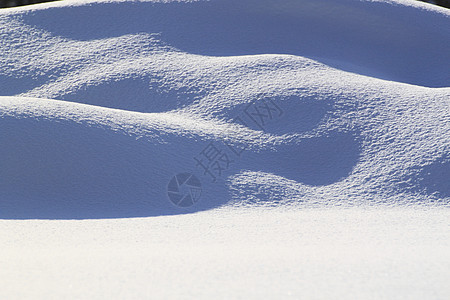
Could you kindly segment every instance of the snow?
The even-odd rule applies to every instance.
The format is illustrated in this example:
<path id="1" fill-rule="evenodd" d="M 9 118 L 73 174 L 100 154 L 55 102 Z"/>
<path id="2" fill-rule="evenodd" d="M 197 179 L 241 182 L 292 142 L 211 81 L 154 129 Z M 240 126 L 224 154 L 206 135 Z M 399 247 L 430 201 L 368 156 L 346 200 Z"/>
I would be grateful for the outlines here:
<path id="1" fill-rule="evenodd" d="M 445 299 L 449 297 L 450 261 L 449 211 L 450 185 L 450 10 L 414 1 L 325 0 L 153 1 L 68 0 L 0 11 L 0 217 L 2 298 L 140 298 L 144 297 L 299 298 L 372 298 Z M 203 167 L 214 154 L 216 159 L 207 171 Z"/>
<path id="2" fill-rule="evenodd" d="M 225 210 L 168 217 L 76 221 L 32 220 L 21 222 L 1 221 L 2 250 L 0 275 L 2 279 L 1 298 L 81 298 L 85 299 L 124 298 L 291 298 L 326 299 L 343 298 L 390 299 L 446 299 L 449 294 L 448 275 L 450 264 L 448 257 L 450 243 L 448 227 L 449 210 L 379 209 L 354 209 L 345 209 L 288 211 L 272 210 Z"/>

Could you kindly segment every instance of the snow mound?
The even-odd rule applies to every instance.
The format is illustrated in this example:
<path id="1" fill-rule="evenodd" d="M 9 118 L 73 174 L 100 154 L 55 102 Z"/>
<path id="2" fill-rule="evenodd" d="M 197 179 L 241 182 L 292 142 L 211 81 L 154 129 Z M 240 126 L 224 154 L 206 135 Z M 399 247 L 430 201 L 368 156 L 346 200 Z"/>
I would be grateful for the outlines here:
<path id="1" fill-rule="evenodd" d="M 0 212 L 0 218 L 99 218 L 147 216 L 188 213 L 224 206 L 301 206 L 389 204 L 394 205 L 423 204 L 450 204 L 450 50 L 450 13 L 446 9 L 405 1 L 322 0 L 318 1 L 227 1 L 66 1 L 0 11 Z"/>

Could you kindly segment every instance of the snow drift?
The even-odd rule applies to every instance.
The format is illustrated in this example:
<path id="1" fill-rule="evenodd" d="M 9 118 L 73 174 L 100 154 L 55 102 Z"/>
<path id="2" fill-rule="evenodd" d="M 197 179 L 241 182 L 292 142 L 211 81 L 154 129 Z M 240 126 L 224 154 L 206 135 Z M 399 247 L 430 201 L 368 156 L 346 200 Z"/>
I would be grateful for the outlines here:
<path id="1" fill-rule="evenodd" d="M 450 197 L 450 14 L 448 10 L 410 1 L 370 1 L 340 0 L 302 1 L 235 1 L 66 1 L 0 11 L 0 219 L 48 218 L 100 218 L 149 216 L 187 213 L 223 206 L 300 206 L 389 204 L 393 205 L 432 204 L 448 205 Z M 170 197 L 183 195 L 183 191 L 171 190 L 169 182 L 178 174 L 193 174 L 201 183 L 201 196 L 192 196 L 195 204 L 186 208 L 174 207 Z"/>

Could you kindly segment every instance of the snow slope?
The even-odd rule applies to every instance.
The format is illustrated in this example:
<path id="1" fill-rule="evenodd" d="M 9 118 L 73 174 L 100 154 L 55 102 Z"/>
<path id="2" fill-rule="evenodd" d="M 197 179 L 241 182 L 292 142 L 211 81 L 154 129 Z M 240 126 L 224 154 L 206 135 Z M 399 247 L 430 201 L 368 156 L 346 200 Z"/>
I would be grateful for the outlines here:
<path id="1" fill-rule="evenodd" d="M 334 234 L 333 225 L 345 230 L 347 223 L 338 207 L 353 207 L 348 219 L 362 218 L 361 206 L 376 210 L 368 216 L 373 222 L 395 205 L 398 212 L 382 220 L 381 229 L 364 226 L 369 237 L 356 241 L 354 223 L 341 243 L 361 245 L 350 251 L 379 243 L 379 231 L 395 229 L 396 220 L 407 231 L 419 212 L 422 226 L 385 256 L 394 261 L 410 246 L 431 259 L 412 267 L 406 258 L 390 270 L 429 270 L 408 283 L 408 271 L 392 287 L 382 273 L 390 264 L 380 258 L 378 267 L 345 269 L 354 278 L 376 276 L 376 286 L 332 287 L 321 296 L 354 293 L 369 298 L 371 289 L 384 287 L 379 296 L 424 296 L 429 290 L 424 286 L 411 295 L 398 287 L 435 277 L 434 296 L 443 299 L 449 292 L 441 278 L 450 274 L 434 266 L 448 266 L 448 209 L 450 193 L 450 10 L 414 1 L 386 0 L 272 0 L 150 1 L 68 0 L 0 11 L 0 220 L 13 231 L 4 230 L 7 257 L 11 258 L 3 277 L 13 276 L 16 249 L 41 249 L 41 244 L 21 239 L 26 236 L 43 236 L 43 242 L 75 259 L 90 248 L 67 253 L 74 241 L 66 237 L 56 244 L 52 225 L 66 232 L 81 230 L 87 235 L 99 223 L 98 237 L 110 228 L 101 245 L 90 258 L 104 255 L 113 267 L 122 268 L 124 261 L 115 262 L 129 242 L 121 228 L 128 221 L 140 228 L 135 235 L 139 250 L 156 250 L 171 239 L 167 260 L 169 265 L 182 259 L 176 250 L 188 246 L 175 232 L 206 246 L 194 251 L 200 265 L 208 266 L 208 260 L 236 260 L 228 273 L 240 273 L 236 249 L 259 249 L 261 257 L 245 267 L 252 269 L 268 258 L 268 276 L 261 275 L 261 287 L 273 281 L 273 274 L 289 264 L 272 255 L 277 248 L 292 259 L 297 250 L 310 247 L 307 257 L 324 247 L 333 250 L 336 240 L 315 241 Z M 309 297 L 322 289 L 313 278 L 331 278 L 338 274 L 336 257 L 328 255 L 312 279 Z M 213 232 L 226 217 L 238 225 L 217 232 L 229 238 L 216 240 L 206 233 L 182 229 L 200 226 L 209 219 Z M 233 243 L 232 236 L 242 231 L 256 240 L 239 238 L 229 256 L 209 258 L 203 254 L 218 245 Z M 305 242 L 292 237 L 305 234 L 291 228 L 317 225 L 323 221 L 300 221 L 314 217 L 331 222 L 317 237 L 313 228 L 307 230 Z M 248 212 L 250 221 L 261 214 L 268 223 L 257 222 L 261 236 L 245 227 Z M 211 297 L 223 279 L 190 295 Z M 36 261 L 19 264 L 22 268 L 36 268 L 52 259 L 41 255 Z M 104 281 L 112 285 L 133 273 L 132 268 Z M 435 248 L 420 248 L 420 244 L 433 239 L 424 237 L 434 230 L 442 231 L 433 235 Z M 82 269 L 70 268 L 75 284 L 82 284 Z M 437 222 L 425 222 L 429 206 L 435 207 Z M 395 244 L 403 233 L 388 235 L 382 245 Z M 28 296 L 44 296 L 40 283 L 36 283 Z M 294 259 L 293 268 L 315 268 L 304 261 Z M 166 224 L 175 224 L 165 239 L 159 232 Z M 150 227 L 158 228 L 155 241 L 144 233 Z M 144 217 L 131 220 L 88 220 L 84 219 Z M 129 263 L 135 266 L 140 263 L 141 251 L 134 257 Z M 286 281 L 283 294 L 295 286 L 295 281 Z M 171 281 L 175 271 L 161 279 L 163 285 Z M 352 259 L 343 262 L 358 265 L 366 258 Z M 217 272 L 208 268 L 205 276 L 221 277 Z M 64 255 L 58 255 L 55 266 L 64 265 Z M 230 296 L 238 298 L 240 289 L 230 290 Z M 172 296 L 184 296 L 181 286 Z M 260 276 L 250 271 L 253 284 Z M 101 272 L 102 266 L 97 264 L 91 272 Z M 294 288 L 292 296 L 297 298 L 302 292 Z M 184 264 L 185 276 L 194 273 Z M 165 267 L 159 264 L 155 274 L 159 274 Z M 276 285 L 270 296 L 279 296 Z M 111 255 L 105 249 L 120 248 Z M 286 217 L 285 226 L 276 222 Z M 251 289 L 243 295 L 255 296 Z"/>
<path id="2" fill-rule="evenodd" d="M 174 175 L 185 172 L 193 173 L 202 183 L 201 201 L 188 212 L 226 205 L 344 204 L 383 203 L 395 204 L 435 202 L 449 204 L 450 89 L 450 53 L 449 14 L 447 10 L 412 3 L 349 1 L 288 1 L 278 5 L 276 1 L 92 2 L 68 1 L 1 11 L 1 88 L 3 96 L 1 102 L 1 148 L 0 191 L 2 198 L 0 214 L 3 218 L 85 218 L 147 216 L 185 212 L 173 206 L 167 198 L 167 184 Z M 221 170 L 206 172 L 195 160 L 210 143 L 220 151 L 228 153 Z M 238 154 L 230 152 L 230 142 Z"/>

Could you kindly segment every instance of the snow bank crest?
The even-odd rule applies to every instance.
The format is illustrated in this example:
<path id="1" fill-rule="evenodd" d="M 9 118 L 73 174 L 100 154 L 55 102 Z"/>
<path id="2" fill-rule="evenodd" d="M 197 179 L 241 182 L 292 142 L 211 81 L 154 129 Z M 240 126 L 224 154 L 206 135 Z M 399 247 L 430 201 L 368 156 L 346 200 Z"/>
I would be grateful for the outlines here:
<path id="1" fill-rule="evenodd" d="M 445 11 L 397 1 L 257 1 L 71 1 L 0 12 L 0 158 L 0 218 L 94 218 L 131 217 L 186 213 L 229 205 L 244 206 L 250 205 L 303 207 L 320 205 L 407 204 L 448 204 L 450 195 L 448 180 L 450 150 L 450 51 L 441 51 L 450 45 L 449 13 Z"/>

